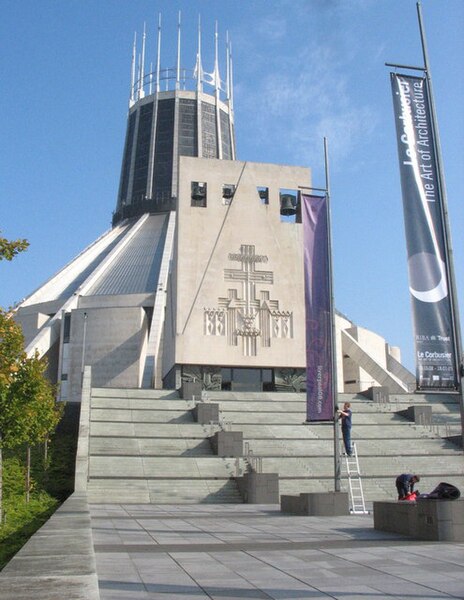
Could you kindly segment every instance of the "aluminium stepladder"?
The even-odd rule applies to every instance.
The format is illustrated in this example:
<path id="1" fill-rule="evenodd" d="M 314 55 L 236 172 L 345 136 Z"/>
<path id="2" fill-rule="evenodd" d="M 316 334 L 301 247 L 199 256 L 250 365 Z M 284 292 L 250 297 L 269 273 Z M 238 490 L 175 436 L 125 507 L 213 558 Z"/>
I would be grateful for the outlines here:
<path id="1" fill-rule="evenodd" d="M 363 490 L 356 444 L 352 442 L 352 455 L 350 456 L 344 454 L 349 486 L 350 502 L 350 513 L 355 514 L 365 514 L 369 513 L 366 509 Z"/>

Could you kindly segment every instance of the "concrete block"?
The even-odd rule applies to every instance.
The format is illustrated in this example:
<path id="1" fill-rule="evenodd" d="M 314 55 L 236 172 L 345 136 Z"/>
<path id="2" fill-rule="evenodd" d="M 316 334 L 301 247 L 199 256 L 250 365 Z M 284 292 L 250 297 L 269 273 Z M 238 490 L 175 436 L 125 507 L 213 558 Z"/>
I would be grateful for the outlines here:
<path id="1" fill-rule="evenodd" d="M 297 514 L 303 514 L 302 503 L 302 499 L 300 495 L 296 496 L 290 495 L 282 495 L 280 498 L 281 512 L 285 512 Z"/>
<path id="2" fill-rule="evenodd" d="M 389 402 L 389 388 L 386 386 L 370 386 L 366 391 L 362 392 L 363 395 L 372 400 L 376 402 L 387 403 Z"/>
<path id="3" fill-rule="evenodd" d="M 432 406 L 410 406 L 406 411 L 405 417 L 419 425 L 424 425 L 432 423 Z"/>
<path id="4" fill-rule="evenodd" d="M 349 504 L 348 493 L 344 492 L 321 492 L 317 493 L 305 493 L 301 494 L 304 514 L 315 516 L 341 516 L 349 514 Z"/>
<path id="5" fill-rule="evenodd" d="M 349 504 L 348 493 L 344 492 L 318 492 L 314 493 L 302 493 L 298 496 L 281 496 L 281 511 L 308 516 L 340 516 L 349 515 Z"/>
<path id="6" fill-rule="evenodd" d="M 201 424 L 209 424 L 210 422 L 219 423 L 219 404 L 215 403 L 206 403 L 200 402 L 195 406 L 193 410 L 194 420 Z"/>
<path id="7" fill-rule="evenodd" d="M 211 444 L 216 455 L 222 457 L 239 457 L 243 456 L 243 432 L 239 431 L 219 431 L 214 434 L 211 439 Z"/>
<path id="8" fill-rule="evenodd" d="M 198 381 L 183 381 L 181 389 L 181 397 L 185 400 L 190 400 L 194 399 L 199 400 L 201 399 L 202 386 L 202 382 Z"/>
<path id="9" fill-rule="evenodd" d="M 447 541 L 460 542 L 464 541 L 464 500 L 439 500 L 425 499 L 410 503 L 390 501 L 386 502 L 374 502 L 374 528 L 379 530 L 392 532 L 410 536 L 420 539 L 435 541 Z"/>
<path id="10" fill-rule="evenodd" d="M 261 473 L 251 472 L 246 474 L 237 480 L 241 494 L 245 502 L 252 504 L 275 504 L 279 503 L 279 478 L 278 473 Z"/>

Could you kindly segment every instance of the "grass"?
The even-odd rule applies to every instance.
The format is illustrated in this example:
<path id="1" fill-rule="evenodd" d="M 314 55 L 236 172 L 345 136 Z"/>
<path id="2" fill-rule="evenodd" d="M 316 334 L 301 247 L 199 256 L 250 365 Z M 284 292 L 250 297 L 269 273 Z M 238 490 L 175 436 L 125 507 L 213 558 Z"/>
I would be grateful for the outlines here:
<path id="1" fill-rule="evenodd" d="M 32 494 L 29 503 L 26 503 L 24 496 L 10 496 L 4 503 L 4 507 L 6 520 L 0 528 L 0 570 L 13 557 L 28 540 L 48 519 L 60 504 L 60 502 L 46 493 Z"/>
<path id="2" fill-rule="evenodd" d="M 25 464 L 26 448 L 21 448 L 3 452 L 3 503 L 4 519 L 0 526 L 0 570 L 28 540 L 48 519 L 58 507 L 73 491 L 75 459 L 78 425 L 78 407 L 66 406 L 63 418 L 49 444 L 47 462 L 44 461 L 44 445 L 31 449 L 31 484 L 30 501 L 26 503 L 25 484 Z"/>

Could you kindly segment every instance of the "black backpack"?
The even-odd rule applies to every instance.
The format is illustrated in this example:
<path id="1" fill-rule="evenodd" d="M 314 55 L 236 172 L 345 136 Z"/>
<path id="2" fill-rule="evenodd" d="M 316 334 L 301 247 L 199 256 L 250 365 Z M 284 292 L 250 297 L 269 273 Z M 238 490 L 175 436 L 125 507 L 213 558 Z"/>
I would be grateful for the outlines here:
<path id="1" fill-rule="evenodd" d="M 440 482 L 433 491 L 429 494 L 424 495 L 428 498 L 433 499 L 441 499 L 454 500 L 460 498 L 460 490 L 453 485 L 445 482 Z"/>

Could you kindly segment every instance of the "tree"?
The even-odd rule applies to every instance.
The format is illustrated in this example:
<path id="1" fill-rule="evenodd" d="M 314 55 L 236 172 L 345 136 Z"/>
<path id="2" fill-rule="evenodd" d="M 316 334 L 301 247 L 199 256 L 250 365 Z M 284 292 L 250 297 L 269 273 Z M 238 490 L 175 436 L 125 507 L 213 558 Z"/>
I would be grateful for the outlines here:
<path id="1" fill-rule="evenodd" d="M 4 259 L 10 261 L 14 258 L 14 256 L 23 251 L 26 250 L 30 243 L 25 239 L 20 239 L 11 241 L 4 238 L 0 236 L 0 260 Z"/>
<path id="2" fill-rule="evenodd" d="M 2 512 L 2 448 L 14 448 L 22 444 L 32 445 L 44 440 L 50 431 L 54 430 L 59 421 L 61 414 L 61 407 L 56 403 L 54 388 L 44 375 L 47 364 L 45 360 L 39 358 L 37 354 L 32 357 L 27 357 L 24 348 L 24 338 L 20 327 L 13 319 L 11 315 L 0 309 L 0 520 Z"/>
<path id="3" fill-rule="evenodd" d="M 45 375 L 47 364 L 46 360 L 38 358 L 37 354 L 32 357 L 24 360 L 10 387 L 10 397 L 17 406 L 24 407 L 20 425 L 21 433 L 18 438 L 22 437 L 27 446 L 27 473 L 26 496 L 29 502 L 30 476 L 30 447 L 45 441 L 51 431 L 54 431 L 62 415 L 63 404 L 56 404 L 56 391 Z"/>

